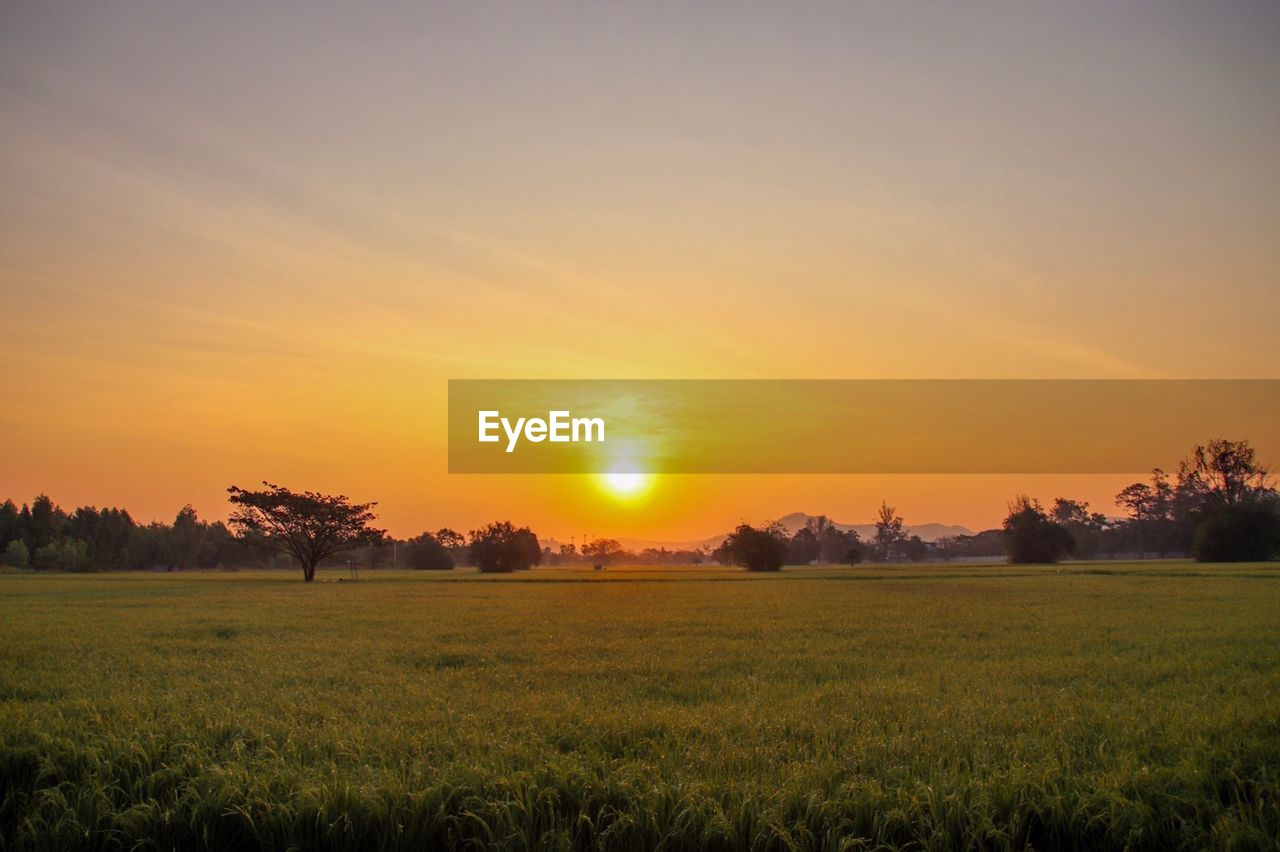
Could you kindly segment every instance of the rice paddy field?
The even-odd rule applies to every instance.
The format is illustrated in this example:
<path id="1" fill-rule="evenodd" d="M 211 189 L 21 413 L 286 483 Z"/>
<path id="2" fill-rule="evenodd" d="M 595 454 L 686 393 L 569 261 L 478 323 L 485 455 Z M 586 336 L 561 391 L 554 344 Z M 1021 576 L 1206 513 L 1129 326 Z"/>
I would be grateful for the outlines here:
<path id="1" fill-rule="evenodd" d="M 296 573 L 0 575 L 0 849 L 453 849 L 1276 849 L 1280 843 L 1280 566 L 1147 563 L 1058 566 L 880 566 L 753 575 L 722 569 L 538 571 L 516 576 L 381 571 L 339 583 L 336 571 L 307 586 Z"/>

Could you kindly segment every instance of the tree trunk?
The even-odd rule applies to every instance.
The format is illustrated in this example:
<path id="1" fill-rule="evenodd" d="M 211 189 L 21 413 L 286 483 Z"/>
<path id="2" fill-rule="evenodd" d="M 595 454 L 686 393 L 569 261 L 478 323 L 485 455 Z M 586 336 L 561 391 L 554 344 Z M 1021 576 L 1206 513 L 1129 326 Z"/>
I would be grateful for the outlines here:
<path id="1" fill-rule="evenodd" d="M 304 582 L 311 582 L 314 580 L 316 568 L 315 565 L 303 565 L 304 575 Z"/>

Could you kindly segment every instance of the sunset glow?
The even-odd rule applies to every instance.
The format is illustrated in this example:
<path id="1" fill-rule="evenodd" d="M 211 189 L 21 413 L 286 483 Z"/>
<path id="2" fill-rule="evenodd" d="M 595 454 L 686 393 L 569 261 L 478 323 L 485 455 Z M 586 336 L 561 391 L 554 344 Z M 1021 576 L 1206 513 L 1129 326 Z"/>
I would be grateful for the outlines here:
<path id="1" fill-rule="evenodd" d="M 605 489 L 613 495 L 624 498 L 634 498 L 644 493 L 650 485 L 650 476 L 640 472 L 624 470 L 616 470 L 599 475 Z"/>
<path id="2" fill-rule="evenodd" d="M 563 539 L 584 528 L 649 539 L 696 539 L 796 510 L 863 524 L 886 497 L 911 521 L 994 526 L 1012 493 L 1067 494 L 1113 513 L 1112 495 L 1133 477 L 679 476 L 654 484 L 644 477 L 466 476 L 446 473 L 446 381 L 456 378 L 1060 378 L 1271 377 L 1280 358 L 1273 317 L 1280 315 L 1280 171 L 1275 168 L 1278 15 L 1260 7 L 1021 5 L 995 9 L 858 4 L 808 8 L 552 7 L 421 6 L 397 16 L 254 5 L 249 27 L 222 5 L 159 8 L 25 4 L 4 10 L 0 227 L 0 335 L 10 376 L 0 408 L 3 496 L 22 501 L 46 491 L 61 505 L 126 505 L 140 520 L 169 519 L 187 502 L 206 518 L 226 517 L 226 486 L 268 480 L 378 501 L 381 520 L 397 536 L 509 517 Z"/>

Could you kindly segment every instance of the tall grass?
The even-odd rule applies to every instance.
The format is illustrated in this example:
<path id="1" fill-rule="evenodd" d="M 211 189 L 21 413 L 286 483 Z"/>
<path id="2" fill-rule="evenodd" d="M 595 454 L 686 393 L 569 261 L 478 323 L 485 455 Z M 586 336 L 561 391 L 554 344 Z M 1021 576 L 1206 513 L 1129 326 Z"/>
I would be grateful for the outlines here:
<path id="1" fill-rule="evenodd" d="M 1277 848 L 1280 836 L 1280 573 L 1274 566 L 1213 568 L 1166 565 L 1150 571 L 1100 565 L 1078 570 L 974 568 L 807 571 L 762 578 L 721 571 L 623 572 L 601 578 L 555 571 L 508 579 L 380 573 L 358 583 L 304 585 L 287 575 L 0 577 L 0 844 L 6 849 L 260 848 L 770 849 Z"/>

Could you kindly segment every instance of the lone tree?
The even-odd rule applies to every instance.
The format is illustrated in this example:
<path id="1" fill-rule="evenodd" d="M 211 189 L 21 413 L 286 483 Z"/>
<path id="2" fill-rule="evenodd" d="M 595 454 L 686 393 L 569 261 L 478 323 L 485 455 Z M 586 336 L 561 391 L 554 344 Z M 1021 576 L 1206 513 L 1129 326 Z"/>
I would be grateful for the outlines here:
<path id="1" fill-rule="evenodd" d="M 303 570 L 305 582 L 312 582 L 317 565 L 324 559 L 338 553 L 381 542 L 386 531 L 369 526 L 377 518 L 372 509 L 377 503 L 352 504 L 345 495 L 332 496 L 309 491 L 297 492 L 263 481 L 264 490 L 250 491 L 234 486 L 228 488 L 229 500 L 236 508 L 228 522 L 239 540 L 248 544 L 288 554 L 297 559 Z"/>

